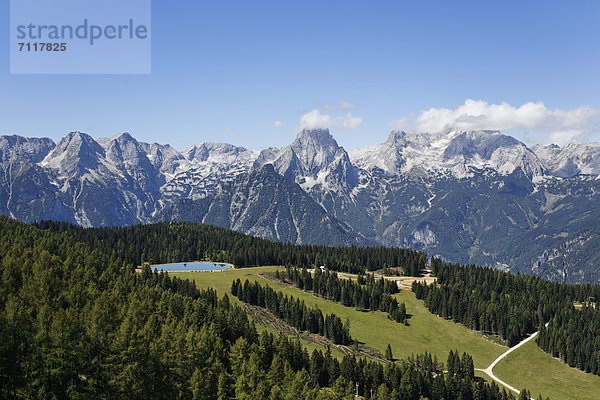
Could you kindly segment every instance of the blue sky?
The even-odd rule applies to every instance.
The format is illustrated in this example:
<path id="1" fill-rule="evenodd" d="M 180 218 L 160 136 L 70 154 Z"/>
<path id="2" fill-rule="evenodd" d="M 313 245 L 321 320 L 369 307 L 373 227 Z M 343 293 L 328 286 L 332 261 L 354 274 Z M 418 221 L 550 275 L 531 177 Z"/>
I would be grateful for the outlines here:
<path id="1" fill-rule="evenodd" d="M 56 140 L 76 129 L 100 138 L 127 131 L 140 140 L 170 144 L 181 150 L 199 141 L 223 141 L 257 149 L 290 143 L 301 126 L 329 126 L 337 141 L 348 149 L 384 141 L 392 128 L 440 129 L 450 126 L 510 129 L 512 134 L 530 143 L 600 140 L 598 118 L 600 107 L 600 1 L 585 1 L 331 1 L 327 2 L 237 1 L 152 1 L 152 73 L 148 75 L 9 75 L 9 39 L 0 42 L 1 65 L 0 78 L 0 134 L 49 137 Z M 0 9 L 5 25 L 9 20 L 9 2 L 3 2 Z"/>

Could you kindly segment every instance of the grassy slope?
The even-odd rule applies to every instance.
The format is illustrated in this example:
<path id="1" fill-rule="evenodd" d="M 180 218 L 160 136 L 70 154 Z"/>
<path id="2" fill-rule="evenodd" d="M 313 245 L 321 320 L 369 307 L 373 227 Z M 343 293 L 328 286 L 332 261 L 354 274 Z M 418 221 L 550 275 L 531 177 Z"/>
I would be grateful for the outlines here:
<path id="1" fill-rule="evenodd" d="M 259 273 L 275 270 L 275 267 L 260 267 L 262 268 L 228 270 L 215 272 L 168 272 L 172 275 L 184 279 L 194 280 L 198 288 L 206 288 L 210 287 L 214 289 L 221 295 L 227 293 L 231 302 L 242 304 L 236 297 L 231 295 L 230 290 L 232 281 L 239 278 L 243 281 L 246 279 L 255 279 Z M 315 348 L 325 352 L 326 348 L 324 346 L 308 340 L 302 340 L 303 346 L 308 350 L 309 355 Z M 256 324 L 256 328 L 259 333 L 265 330 L 275 333 L 274 329 L 260 324 Z M 331 354 L 341 360 L 343 353 L 333 348 Z M 260 278 L 261 281 L 266 282 L 264 279 Z M 247 273 L 251 271 L 255 271 L 252 273 Z"/>
<path id="2" fill-rule="evenodd" d="M 286 285 L 281 285 L 259 276 L 261 272 L 274 271 L 275 267 L 263 267 L 232 270 L 212 273 L 200 272 L 178 272 L 173 274 L 181 278 L 193 279 L 199 288 L 212 287 L 220 293 L 229 293 L 231 281 L 237 278 L 255 280 L 291 295 L 302 298 L 308 305 L 315 306 L 328 313 L 335 313 L 343 319 L 349 318 L 351 322 L 351 335 L 384 353 L 387 342 L 391 344 L 394 356 L 400 358 L 427 351 L 437 355 L 442 361 L 446 360 L 449 350 L 454 349 L 468 352 L 473 356 L 476 368 L 485 368 L 498 356 L 507 349 L 469 331 L 464 327 L 431 314 L 410 290 L 402 290 L 396 297 L 406 304 L 408 313 L 414 316 L 409 320 L 410 326 L 405 326 L 387 319 L 381 312 L 362 312 L 327 301 L 311 294 Z M 494 369 L 495 375 L 518 388 L 527 387 L 537 399 L 539 393 L 554 400 L 591 399 L 600 399 L 600 377 L 571 368 L 546 354 L 535 343 L 530 342 L 505 358 Z M 309 349 L 320 347 L 313 343 L 305 343 Z M 483 374 L 477 373 L 478 376 L 487 377 Z M 238 301 L 234 297 L 230 296 L 231 300 Z"/>
<path id="3" fill-rule="evenodd" d="M 541 393 L 545 398 L 549 397 L 553 400 L 591 400 L 600 398 L 600 377 L 582 372 L 563 363 L 551 357 L 543 351 L 532 341 L 510 354 L 493 368 L 495 375 L 517 388 L 527 387 L 535 398 Z"/>
<path id="4" fill-rule="evenodd" d="M 383 354 L 388 343 L 391 345 L 395 358 L 404 358 L 413 354 L 429 352 L 437 355 L 440 360 L 445 362 L 450 350 L 456 349 L 470 353 L 473 357 L 476 367 L 485 368 L 498 356 L 507 349 L 471 332 L 462 326 L 442 319 L 431 314 L 420 301 L 417 301 L 413 293 L 405 289 L 395 296 L 406 303 L 408 313 L 414 315 L 409 321 L 410 327 L 388 320 L 382 312 L 363 312 L 324 300 L 311 294 L 286 285 L 281 285 L 257 275 L 262 272 L 273 270 L 274 267 L 257 268 L 239 269 L 213 273 L 201 272 L 176 272 L 172 274 L 184 279 L 194 279 L 198 288 L 212 287 L 220 293 L 229 293 L 232 280 L 239 278 L 243 281 L 246 279 L 255 280 L 303 300 L 310 306 L 318 306 L 323 312 L 336 314 L 344 320 L 348 318 L 351 323 L 351 335 L 369 346 L 377 349 Z"/>

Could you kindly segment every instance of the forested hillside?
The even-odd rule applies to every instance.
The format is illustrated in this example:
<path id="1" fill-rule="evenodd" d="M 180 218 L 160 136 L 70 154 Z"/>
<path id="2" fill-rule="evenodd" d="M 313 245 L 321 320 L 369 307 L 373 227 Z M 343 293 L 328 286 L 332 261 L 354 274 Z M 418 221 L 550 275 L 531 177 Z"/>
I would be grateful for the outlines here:
<path id="1" fill-rule="evenodd" d="M 600 376 L 600 345 L 598 337 L 600 330 L 600 311 L 594 302 L 577 310 L 574 306 L 564 308 L 554 316 L 547 328 L 541 327 L 539 337 L 537 341 L 540 348 L 572 366 Z"/>
<path id="2" fill-rule="evenodd" d="M 372 391 L 379 399 L 508 399 L 513 397 L 495 385 L 475 380 L 470 356 L 452 356 L 448 369 L 428 354 L 386 364 L 346 355 L 340 362 L 328 352 L 314 350 L 310 355 L 299 342 L 265 332 L 259 335 L 243 309 L 230 303 L 226 296 L 219 300 L 213 290 L 197 290 L 193 284 L 145 269 L 140 273 L 135 273 L 135 263 L 118 254 L 129 246 L 114 230 L 76 230 L 63 225 L 62 234 L 0 217 L 0 398 L 98 399 L 103 398 L 141 399 L 247 399 L 251 398 L 292 399 L 331 399 L 352 398 L 357 383 L 362 396 Z M 169 242 L 157 234 L 149 239 L 147 251 L 152 251 L 152 240 Z"/>
<path id="3" fill-rule="evenodd" d="M 413 289 L 419 299 L 423 299 L 430 311 L 443 317 L 452 319 L 472 329 L 498 335 L 511 345 L 537 330 L 541 321 L 547 322 L 560 315 L 547 329 L 553 338 L 542 346 L 545 351 L 559 356 L 570 364 L 587 371 L 600 371 L 600 343 L 588 336 L 589 328 L 584 330 L 572 328 L 580 325 L 595 326 L 599 315 L 588 312 L 584 316 L 571 312 L 573 302 L 586 302 L 590 296 L 600 300 L 600 286 L 587 284 L 569 284 L 553 283 L 534 276 L 507 273 L 495 269 L 446 263 L 434 258 L 430 264 L 438 279 L 438 285 L 416 284 Z M 400 267 L 409 274 L 415 274 L 426 265 L 426 253 L 407 249 L 379 247 L 335 247 L 286 244 L 253 237 L 215 226 L 184 223 L 163 223 L 114 228 L 82 228 L 69 224 L 43 221 L 35 225 L 40 228 L 65 233 L 75 241 L 83 243 L 132 265 L 140 265 L 144 262 L 172 262 L 201 259 L 233 263 L 238 266 L 283 265 L 303 268 L 324 265 L 331 270 L 359 273 L 383 267 Z M 359 307 L 367 306 L 367 298 L 362 299 L 357 299 Z M 333 299 L 340 302 L 341 290 Z M 339 283 L 325 289 L 340 288 Z M 354 305 L 354 298 L 345 301 Z M 317 294 L 322 289 L 318 285 Z"/>
<path id="4" fill-rule="evenodd" d="M 575 367 L 600 375 L 600 342 L 597 338 L 597 333 L 600 326 L 600 309 L 595 308 L 596 303 L 587 303 L 591 299 L 600 299 L 600 286 L 588 284 L 574 284 L 554 283 L 532 276 L 508 273 L 488 268 L 447 264 L 435 259 L 432 263 L 432 268 L 438 279 L 437 284 L 428 285 L 415 282 L 412 287 L 418 299 L 422 299 L 431 312 L 446 318 L 454 320 L 472 329 L 499 335 L 511 346 L 517 343 L 528 334 L 540 330 L 540 335 L 537 341 L 542 349 Z M 577 311 L 573 303 L 590 304 Z M 550 322 L 548 328 L 543 327 L 546 322 Z"/>
<path id="5" fill-rule="evenodd" d="M 421 252 L 393 247 L 335 247 L 315 245 L 293 245 L 257 238 L 212 225 L 198 225 L 187 223 L 162 223 L 124 227 L 90 229 L 75 226 L 70 224 L 47 221 L 36 223 L 39 228 L 52 230 L 58 232 L 66 232 L 77 240 L 116 256 L 129 263 L 141 266 L 143 262 L 156 263 L 163 263 L 205 259 L 222 262 L 229 262 L 237 266 L 292 265 L 298 267 L 310 267 L 324 265 L 333 270 L 358 273 L 387 266 L 402 266 L 407 273 L 417 273 L 426 265 L 426 255 Z"/>

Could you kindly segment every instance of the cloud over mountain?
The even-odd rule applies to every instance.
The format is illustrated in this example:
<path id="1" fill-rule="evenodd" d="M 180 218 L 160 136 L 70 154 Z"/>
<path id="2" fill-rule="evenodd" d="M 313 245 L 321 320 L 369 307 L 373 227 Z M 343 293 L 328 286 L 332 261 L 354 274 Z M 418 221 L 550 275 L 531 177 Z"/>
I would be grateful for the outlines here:
<path id="1" fill-rule="evenodd" d="M 555 109 L 550 109 L 542 102 L 529 102 L 517 107 L 505 102 L 498 104 L 490 104 L 481 100 L 467 99 L 464 104 L 453 109 L 447 108 L 431 108 L 420 113 L 415 122 L 417 131 L 438 132 L 449 129 L 478 130 L 500 130 L 504 131 L 517 130 L 523 130 L 533 133 L 541 142 L 562 144 L 583 139 L 595 130 L 600 130 L 600 109 L 596 109 L 590 106 L 583 106 L 569 110 Z M 405 120 L 396 120 L 405 123 Z"/>
<path id="2" fill-rule="evenodd" d="M 341 125 L 342 128 L 348 130 L 353 130 L 362 124 L 364 118 L 348 113 L 342 117 L 341 115 L 335 116 L 321 113 L 319 109 L 314 109 L 303 114 L 300 119 L 299 129 L 307 129 L 311 130 L 316 129 L 327 129 L 331 127 Z"/>

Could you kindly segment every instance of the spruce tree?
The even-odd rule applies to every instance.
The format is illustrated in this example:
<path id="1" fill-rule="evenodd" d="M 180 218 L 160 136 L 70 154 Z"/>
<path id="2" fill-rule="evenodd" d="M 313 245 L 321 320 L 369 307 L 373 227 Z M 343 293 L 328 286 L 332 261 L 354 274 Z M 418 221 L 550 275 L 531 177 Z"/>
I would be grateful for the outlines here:
<path id="1" fill-rule="evenodd" d="M 388 344 L 386 349 L 385 356 L 386 360 L 393 361 L 393 355 L 392 350 L 390 344 Z"/>

